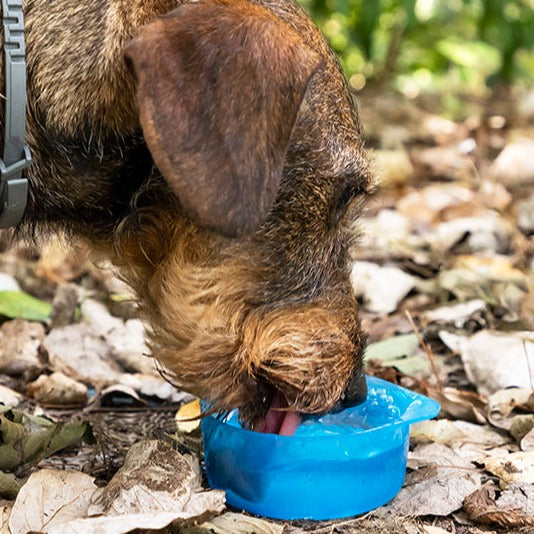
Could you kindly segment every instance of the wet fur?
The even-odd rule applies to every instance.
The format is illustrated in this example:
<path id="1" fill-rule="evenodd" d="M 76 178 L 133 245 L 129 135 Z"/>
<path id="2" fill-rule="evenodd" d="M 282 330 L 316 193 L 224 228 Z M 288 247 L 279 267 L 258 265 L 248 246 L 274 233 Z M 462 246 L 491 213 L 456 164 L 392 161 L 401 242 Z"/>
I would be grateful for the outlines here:
<path id="1" fill-rule="evenodd" d="M 144 25 L 165 14 L 182 2 L 165 0 L 25 0 L 29 84 L 28 137 L 35 163 L 29 172 L 30 196 L 25 218 L 17 231 L 21 238 L 55 230 L 85 238 L 97 253 L 111 258 L 138 295 L 142 311 L 151 326 L 152 351 L 180 387 L 213 401 L 222 409 L 240 407 L 243 418 L 251 423 L 265 414 L 275 388 L 282 390 L 292 407 L 305 412 L 324 412 L 341 400 L 353 371 L 361 372 L 363 340 L 348 272 L 348 246 L 353 231 L 352 224 L 371 183 L 357 116 L 335 57 L 306 15 L 291 0 L 258 0 L 250 3 L 264 8 L 301 36 L 313 52 L 321 57 L 321 66 L 309 81 L 290 139 L 275 200 L 259 229 L 239 237 L 228 237 L 194 221 L 154 165 L 139 122 L 135 78 L 125 58 L 123 49 Z M 238 99 L 240 95 L 227 94 L 228 99 Z"/>

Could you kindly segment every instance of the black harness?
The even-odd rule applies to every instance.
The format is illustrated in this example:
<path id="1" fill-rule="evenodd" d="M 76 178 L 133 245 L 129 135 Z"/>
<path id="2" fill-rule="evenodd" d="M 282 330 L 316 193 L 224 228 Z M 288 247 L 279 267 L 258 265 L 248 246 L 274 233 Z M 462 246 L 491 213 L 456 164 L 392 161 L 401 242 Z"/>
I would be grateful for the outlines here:
<path id="1" fill-rule="evenodd" d="M 28 168 L 31 163 L 30 151 L 25 141 L 26 129 L 26 65 L 22 0 L 2 0 L 5 61 L 5 119 L 3 156 L 0 160 L 0 228 L 16 226 L 23 216 L 27 201 L 28 191 L 28 181 L 23 175 L 23 171 Z"/>

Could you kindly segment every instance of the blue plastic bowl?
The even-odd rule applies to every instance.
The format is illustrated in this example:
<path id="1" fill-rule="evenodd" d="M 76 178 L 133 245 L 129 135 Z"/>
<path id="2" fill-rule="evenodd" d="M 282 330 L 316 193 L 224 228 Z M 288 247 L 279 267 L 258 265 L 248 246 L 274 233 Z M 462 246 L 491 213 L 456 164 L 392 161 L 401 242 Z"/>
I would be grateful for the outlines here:
<path id="1" fill-rule="evenodd" d="M 202 427 L 206 472 L 211 487 L 225 490 L 227 501 L 232 506 L 262 516 L 280 519 L 310 519 L 321 520 L 347 517 L 367 512 L 388 502 L 398 493 L 404 482 L 409 442 L 409 424 L 435 417 L 441 408 L 436 401 L 378 378 L 367 376 L 368 396 L 364 404 L 318 417 L 307 417 L 291 437 L 260 433 L 244 430 L 239 424 L 237 411 L 232 412 L 224 420 L 210 415 L 202 420 Z"/>

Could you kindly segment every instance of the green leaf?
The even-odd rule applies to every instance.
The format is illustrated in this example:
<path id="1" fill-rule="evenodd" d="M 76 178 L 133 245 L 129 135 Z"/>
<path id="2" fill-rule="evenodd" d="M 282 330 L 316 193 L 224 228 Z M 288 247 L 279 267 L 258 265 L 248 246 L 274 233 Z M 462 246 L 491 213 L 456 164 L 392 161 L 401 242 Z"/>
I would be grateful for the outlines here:
<path id="1" fill-rule="evenodd" d="M 17 291 L 0 291 L 0 315 L 12 318 L 21 318 L 30 321 L 38 321 L 43 322 L 47 321 L 51 313 L 52 307 L 50 304 L 35 298 L 25 292 Z"/>
<path id="2" fill-rule="evenodd" d="M 81 440 L 91 444 L 94 440 L 89 423 L 76 421 L 76 422 L 57 423 L 44 417 L 30 415 L 15 409 L 6 409 L 0 406 L 0 471 L 13 471 L 22 466 L 34 465 L 44 458 Z"/>
<path id="3" fill-rule="evenodd" d="M 385 362 L 384 365 L 387 367 L 394 367 L 404 374 L 413 375 L 417 373 L 422 371 L 426 371 L 430 370 L 430 363 L 427 358 L 419 356 L 411 356 L 413 357 L 399 358 Z"/>
<path id="4" fill-rule="evenodd" d="M 0 498 L 12 500 L 14 499 L 25 481 L 24 479 L 18 479 L 12 474 L 7 474 L 0 471 Z"/>
<path id="5" fill-rule="evenodd" d="M 402 357 L 412 356 L 415 352 L 419 344 L 416 334 L 408 334 L 404 335 L 395 336 L 386 340 L 370 344 L 365 351 L 365 359 L 376 359 L 384 361 L 393 360 Z"/>
<path id="6" fill-rule="evenodd" d="M 481 41 L 460 41 L 453 38 L 449 38 L 438 41 L 437 45 L 437 49 L 441 54 L 454 63 L 463 67 L 481 72 L 490 73 L 496 71 L 500 66 L 501 60 L 499 51 L 494 47 Z"/>

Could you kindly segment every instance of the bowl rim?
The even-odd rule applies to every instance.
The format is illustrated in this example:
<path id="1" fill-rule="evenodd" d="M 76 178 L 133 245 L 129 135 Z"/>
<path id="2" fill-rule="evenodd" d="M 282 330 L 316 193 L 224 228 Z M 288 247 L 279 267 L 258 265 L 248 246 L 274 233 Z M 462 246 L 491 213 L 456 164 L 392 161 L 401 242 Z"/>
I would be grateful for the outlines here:
<path id="1" fill-rule="evenodd" d="M 408 406 L 417 401 L 423 402 L 423 408 L 417 416 L 406 420 L 401 418 L 380 425 L 369 429 L 360 430 L 357 432 L 345 432 L 339 433 L 333 432 L 316 435 L 297 435 L 287 436 L 275 434 L 258 432 L 229 424 L 217 414 L 208 415 L 203 417 L 201 423 L 205 421 L 210 420 L 218 426 L 223 427 L 226 432 L 248 436 L 248 439 L 253 439 L 262 441 L 280 441 L 288 443 L 292 441 L 294 442 L 298 440 L 306 441 L 351 439 L 359 439 L 360 436 L 367 436 L 387 430 L 392 430 L 399 426 L 411 425 L 411 424 L 436 417 L 442 408 L 437 401 L 426 396 L 380 378 L 366 375 L 366 380 L 371 382 L 371 385 L 383 386 L 389 389 L 401 390 L 404 393 L 412 397 L 412 402 Z M 209 406 L 208 401 L 201 401 L 201 411 Z M 222 416 L 226 419 L 232 412 Z M 202 424 L 202 433 L 204 433 L 204 425 Z"/>

